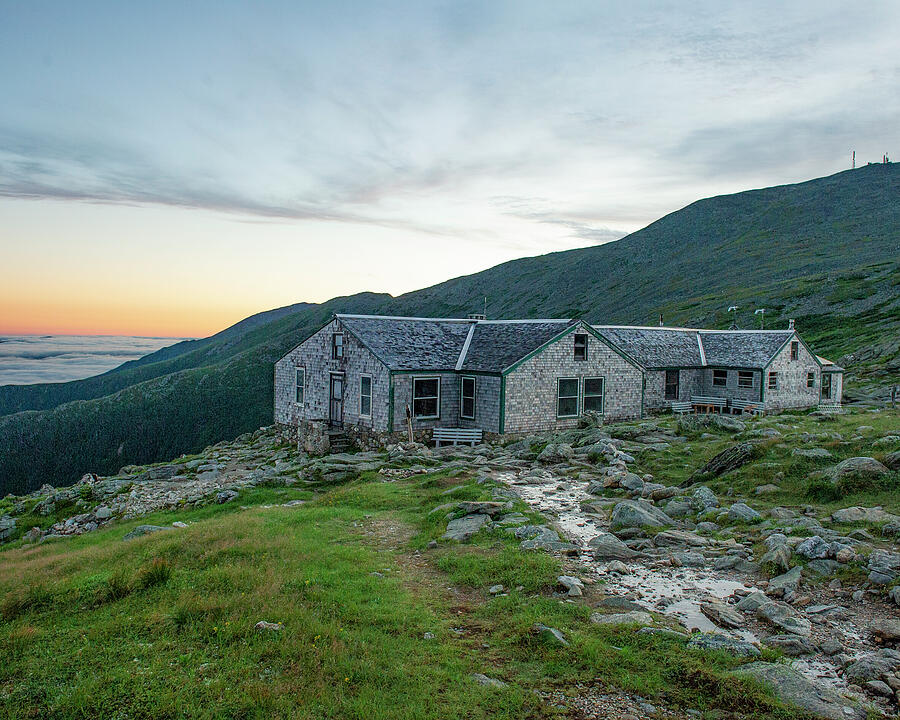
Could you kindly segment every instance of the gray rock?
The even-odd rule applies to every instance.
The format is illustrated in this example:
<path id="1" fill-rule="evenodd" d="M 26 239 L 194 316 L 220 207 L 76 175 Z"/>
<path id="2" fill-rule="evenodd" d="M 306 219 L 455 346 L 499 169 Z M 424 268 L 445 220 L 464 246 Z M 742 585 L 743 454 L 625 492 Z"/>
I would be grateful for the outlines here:
<path id="1" fill-rule="evenodd" d="M 758 608 L 756 612 L 758 618 L 768 621 L 769 623 L 790 633 L 806 637 L 810 635 L 811 627 L 810 621 L 799 615 L 791 605 L 783 602 L 769 601 Z"/>
<path id="2" fill-rule="evenodd" d="M 833 522 L 842 523 L 850 523 L 865 522 L 869 523 L 896 522 L 900 521 L 900 516 L 885 512 L 881 506 L 869 507 L 853 506 L 844 509 L 840 509 L 832 513 L 831 518 Z"/>
<path id="3" fill-rule="evenodd" d="M 869 576 L 869 580 L 874 583 L 882 585 L 890 584 L 897 577 L 900 572 L 900 553 L 893 552 L 881 549 L 876 549 L 870 554 L 868 564 Z"/>
<path id="4" fill-rule="evenodd" d="M 469 501 L 457 503 L 456 507 L 465 514 L 484 514 L 492 517 L 502 512 L 506 507 L 505 503 L 492 501 Z"/>
<path id="5" fill-rule="evenodd" d="M 124 536 L 122 540 L 128 540 L 132 539 L 156 532 L 170 530 L 169 526 L 139 525 Z"/>
<path id="6" fill-rule="evenodd" d="M 795 550 L 796 554 L 809 559 L 820 559 L 828 556 L 829 544 L 823 540 L 820 536 L 814 535 L 806 539 L 797 546 Z"/>
<path id="7" fill-rule="evenodd" d="M 718 625 L 728 628 L 737 628 L 742 627 L 745 623 L 744 617 L 735 608 L 720 602 L 712 601 L 700 603 L 700 610 L 707 618 Z"/>
<path id="8" fill-rule="evenodd" d="M 714 533 L 720 530 L 720 526 L 713 522 L 708 521 L 704 521 L 696 524 L 695 531 L 699 533 Z"/>
<path id="9" fill-rule="evenodd" d="M 760 654 L 760 650 L 752 644 L 746 641 L 720 634 L 714 633 L 694 633 L 688 645 L 691 647 L 707 650 L 725 651 L 737 655 L 747 657 L 758 657 Z"/>
<path id="10" fill-rule="evenodd" d="M 845 477 L 851 477 L 875 479 L 882 477 L 888 473 L 889 469 L 873 458 L 869 457 L 855 457 L 844 460 L 826 471 L 826 476 L 835 481 L 839 480 Z"/>
<path id="11" fill-rule="evenodd" d="M 808 639 L 792 634 L 787 634 L 783 635 L 776 635 L 768 637 L 765 641 L 766 645 L 772 648 L 781 650 L 786 656 L 795 657 L 811 654 L 815 652 L 814 646 Z"/>
<path id="12" fill-rule="evenodd" d="M 571 445 L 565 444 L 548 444 L 537 458 L 539 462 L 546 464 L 556 464 L 565 462 L 573 457 L 574 451 Z"/>
<path id="13" fill-rule="evenodd" d="M 652 617 L 648 612 L 637 610 L 627 612 L 610 614 L 592 613 L 590 617 L 590 621 L 596 624 L 637 624 L 647 626 L 654 624 Z"/>
<path id="14" fill-rule="evenodd" d="M 870 626 L 870 630 L 874 640 L 879 644 L 896 645 L 900 640 L 900 619 L 896 618 L 881 618 L 872 622 Z"/>
<path id="15" fill-rule="evenodd" d="M 834 456 L 827 449 L 821 448 L 796 448 L 790 453 L 794 456 L 803 457 L 813 459 L 829 459 Z"/>
<path id="16" fill-rule="evenodd" d="M 843 644 L 832 637 L 822 642 L 820 646 L 821 652 L 827 656 L 834 656 L 843 651 Z"/>
<path id="17" fill-rule="evenodd" d="M 664 505 L 664 512 L 672 518 L 683 518 L 691 515 L 694 511 L 692 504 L 686 499 L 678 498 L 674 498 Z"/>
<path id="18" fill-rule="evenodd" d="M 33 527 L 22 536 L 25 543 L 32 543 L 40 541 L 44 537 L 44 532 L 38 527 Z"/>
<path id="19" fill-rule="evenodd" d="M 99 520 L 105 520 L 111 518 L 114 514 L 111 508 L 107 506 L 102 506 L 95 509 L 94 516 Z"/>
<path id="20" fill-rule="evenodd" d="M 633 473 L 625 473 L 619 480 L 619 486 L 622 488 L 627 490 L 633 494 L 641 495 L 644 488 L 644 481 L 637 475 Z"/>
<path id="21" fill-rule="evenodd" d="M 894 698 L 894 691 L 888 684 L 879 680 L 873 680 L 868 682 L 864 685 L 866 689 L 875 694 L 892 699 Z"/>
<path id="22" fill-rule="evenodd" d="M 812 560 L 805 565 L 804 570 L 809 575 L 824 577 L 830 576 L 840 568 L 840 564 L 834 560 L 823 558 Z"/>
<path id="23" fill-rule="evenodd" d="M 503 592 L 504 588 L 503 584 L 498 584 L 491 586 L 488 590 L 489 594 L 494 595 L 498 594 Z"/>
<path id="24" fill-rule="evenodd" d="M 610 533 L 603 533 L 591 539 L 588 543 L 588 547 L 592 550 L 594 559 L 599 561 L 620 560 L 629 560 L 641 554 L 630 548 L 618 538 Z"/>
<path id="25" fill-rule="evenodd" d="M 569 643 L 562 632 L 555 628 L 549 627 L 540 623 L 536 623 L 533 627 L 534 632 L 545 642 L 568 647 Z"/>
<path id="26" fill-rule="evenodd" d="M 760 562 L 763 567 L 768 567 L 773 568 L 777 571 L 784 572 L 790 569 L 791 552 L 789 547 L 784 544 L 780 544 L 773 547 L 763 555 Z"/>
<path id="27" fill-rule="evenodd" d="M 900 450 L 890 453 L 885 456 L 885 465 L 889 468 L 893 470 L 900 470 Z"/>
<path id="28" fill-rule="evenodd" d="M 215 499 L 217 504 L 223 504 L 228 502 L 238 497 L 238 491 L 228 489 L 218 492 Z"/>
<path id="29" fill-rule="evenodd" d="M 777 597 L 789 596 L 796 592 L 801 580 L 802 574 L 802 569 L 799 565 L 785 573 L 771 579 L 767 590 L 768 594 Z"/>
<path id="30" fill-rule="evenodd" d="M 557 579 L 559 584 L 566 588 L 570 597 L 579 597 L 583 595 L 584 585 L 580 579 L 572 576 L 561 575 Z"/>
<path id="31" fill-rule="evenodd" d="M 611 517 L 611 527 L 615 528 L 626 527 L 659 527 L 673 525 L 674 521 L 661 510 L 651 503 L 645 500 L 629 500 L 618 503 L 614 508 Z"/>
<path id="32" fill-rule="evenodd" d="M 831 720 L 865 720 L 867 714 L 863 709 L 853 704 L 828 687 L 811 681 L 798 671 L 787 665 L 757 661 L 743 666 L 733 672 L 737 677 L 750 677 L 771 687 L 777 697 L 814 715 Z"/>
<path id="33" fill-rule="evenodd" d="M 719 507 L 719 502 L 714 492 L 705 486 L 699 486 L 692 491 L 691 502 L 696 511 L 701 513 Z"/>
<path id="34" fill-rule="evenodd" d="M 167 480 L 179 475 L 180 471 L 184 469 L 183 465 L 179 465 L 167 465 L 150 468 L 146 474 L 147 479 L 155 481 L 158 480 Z"/>
<path id="35" fill-rule="evenodd" d="M 655 535 L 653 539 L 653 544 L 658 547 L 704 547 L 710 544 L 709 540 L 692 532 L 680 530 L 666 530 Z"/>
<path id="36" fill-rule="evenodd" d="M 468 540 L 480 530 L 484 527 L 490 525 L 490 520 L 489 516 L 481 513 L 476 513 L 451 520 L 447 525 L 447 529 L 442 538 L 463 542 Z"/>
<path id="37" fill-rule="evenodd" d="M 0 519 L 0 541 L 4 541 L 10 538 L 15 531 L 16 525 L 16 520 L 8 515 L 3 515 Z"/>
<path id="38" fill-rule="evenodd" d="M 492 678 L 481 673 L 476 673 L 471 676 L 478 684 L 498 688 L 503 688 L 507 687 L 507 683 L 495 678 Z"/>
<path id="39" fill-rule="evenodd" d="M 897 605 L 900 606 L 900 584 L 890 589 L 888 593 L 889 598 Z"/>
<path id="40" fill-rule="evenodd" d="M 686 567 L 703 567 L 706 563 L 706 559 L 702 553 L 696 552 L 678 552 L 673 557 L 673 564 Z"/>
<path id="41" fill-rule="evenodd" d="M 862 655 L 846 667 L 845 676 L 849 682 L 861 685 L 868 681 L 879 679 L 900 669 L 900 652 L 889 649 L 882 649 L 875 652 Z"/>
<path id="42" fill-rule="evenodd" d="M 761 514 L 744 503 L 739 502 L 732 504 L 728 511 L 728 519 L 734 522 L 746 522 L 748 523 L 755 522 L 761 519 Z"/>

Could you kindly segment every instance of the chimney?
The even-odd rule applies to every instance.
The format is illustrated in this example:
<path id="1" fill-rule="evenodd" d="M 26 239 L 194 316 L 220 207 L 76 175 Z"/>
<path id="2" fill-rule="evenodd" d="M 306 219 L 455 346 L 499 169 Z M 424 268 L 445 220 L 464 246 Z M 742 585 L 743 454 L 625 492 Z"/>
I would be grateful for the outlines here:
<path id="1" fill-rule="evenodd" d="M 795 328 L 795 323 L 794 319 L 790 319 L 788 329 L 790 330 L 794 330 Z"/>
<path id="2" fill-rule="evenodd" d="M 661 312 L 659 315 L 658 325 L 661 327 L 663 327 L 663 315 Z"/>

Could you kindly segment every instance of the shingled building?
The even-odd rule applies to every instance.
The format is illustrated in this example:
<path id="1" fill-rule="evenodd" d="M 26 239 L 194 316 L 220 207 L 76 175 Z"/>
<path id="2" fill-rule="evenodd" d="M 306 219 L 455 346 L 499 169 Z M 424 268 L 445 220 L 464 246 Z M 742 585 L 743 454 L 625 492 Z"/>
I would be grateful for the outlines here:
<path id="1" fill-rule="evenodd" d="M 660 327 L 592 326 L 580 320 L 497 320 L 338 315 L 275 364 L 275 423 L 294 428 L 306 421 L 326 421 L 335 426 L 366 428 L 377 433 L 405 431 L 408 407 L 414 430 L 442 427 L 478 428 L 490 433 L 522 433 L 574 427 L 584 412 L 595 411 L 608 421 L 633 419 L 696 396 L 751 400 L 766 411 L 840 403 L 842 369 L 812 353 L 794 329 L 763 331 L 723 331 Z"/>

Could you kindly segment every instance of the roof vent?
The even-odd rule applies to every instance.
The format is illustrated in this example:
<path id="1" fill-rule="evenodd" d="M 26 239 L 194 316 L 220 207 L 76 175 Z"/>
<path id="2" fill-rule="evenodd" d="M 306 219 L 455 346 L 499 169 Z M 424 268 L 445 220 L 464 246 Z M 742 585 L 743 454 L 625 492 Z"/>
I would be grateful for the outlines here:
<path id="1" fill-rule="evenodd" d="M 664 326 L 663 319 L 663 315 L 661 312 L 659 315 L 658 327 L 662 327 Z"/>
<path id="2" fill-rule="evenodd" d="M 794 330 L 795 328 L 795 323 L 794 319 L 790 319 L 788 329 L 790 330 Z"/>
<path id="3" fill-rule="evenodd" d="M 482 313 L 472 313 L 467 316 L 467 319 L 471 320 L 480 321 L 486 320 L 486 315 Z"/>

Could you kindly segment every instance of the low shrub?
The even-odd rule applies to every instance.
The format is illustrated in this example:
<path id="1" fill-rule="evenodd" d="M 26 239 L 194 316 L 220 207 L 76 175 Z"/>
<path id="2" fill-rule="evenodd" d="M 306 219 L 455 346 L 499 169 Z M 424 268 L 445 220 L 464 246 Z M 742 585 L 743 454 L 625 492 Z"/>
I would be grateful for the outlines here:
<path id="1" fill-rule="evenodd" d="M 136 577 L 134 585 L 136 590 L 145 590 L 152 587 L 164 584 L 168 581 L 171 575 L 171 566 L 165 559 L 156 557 L 148 564 L 140 569 Z"/>

